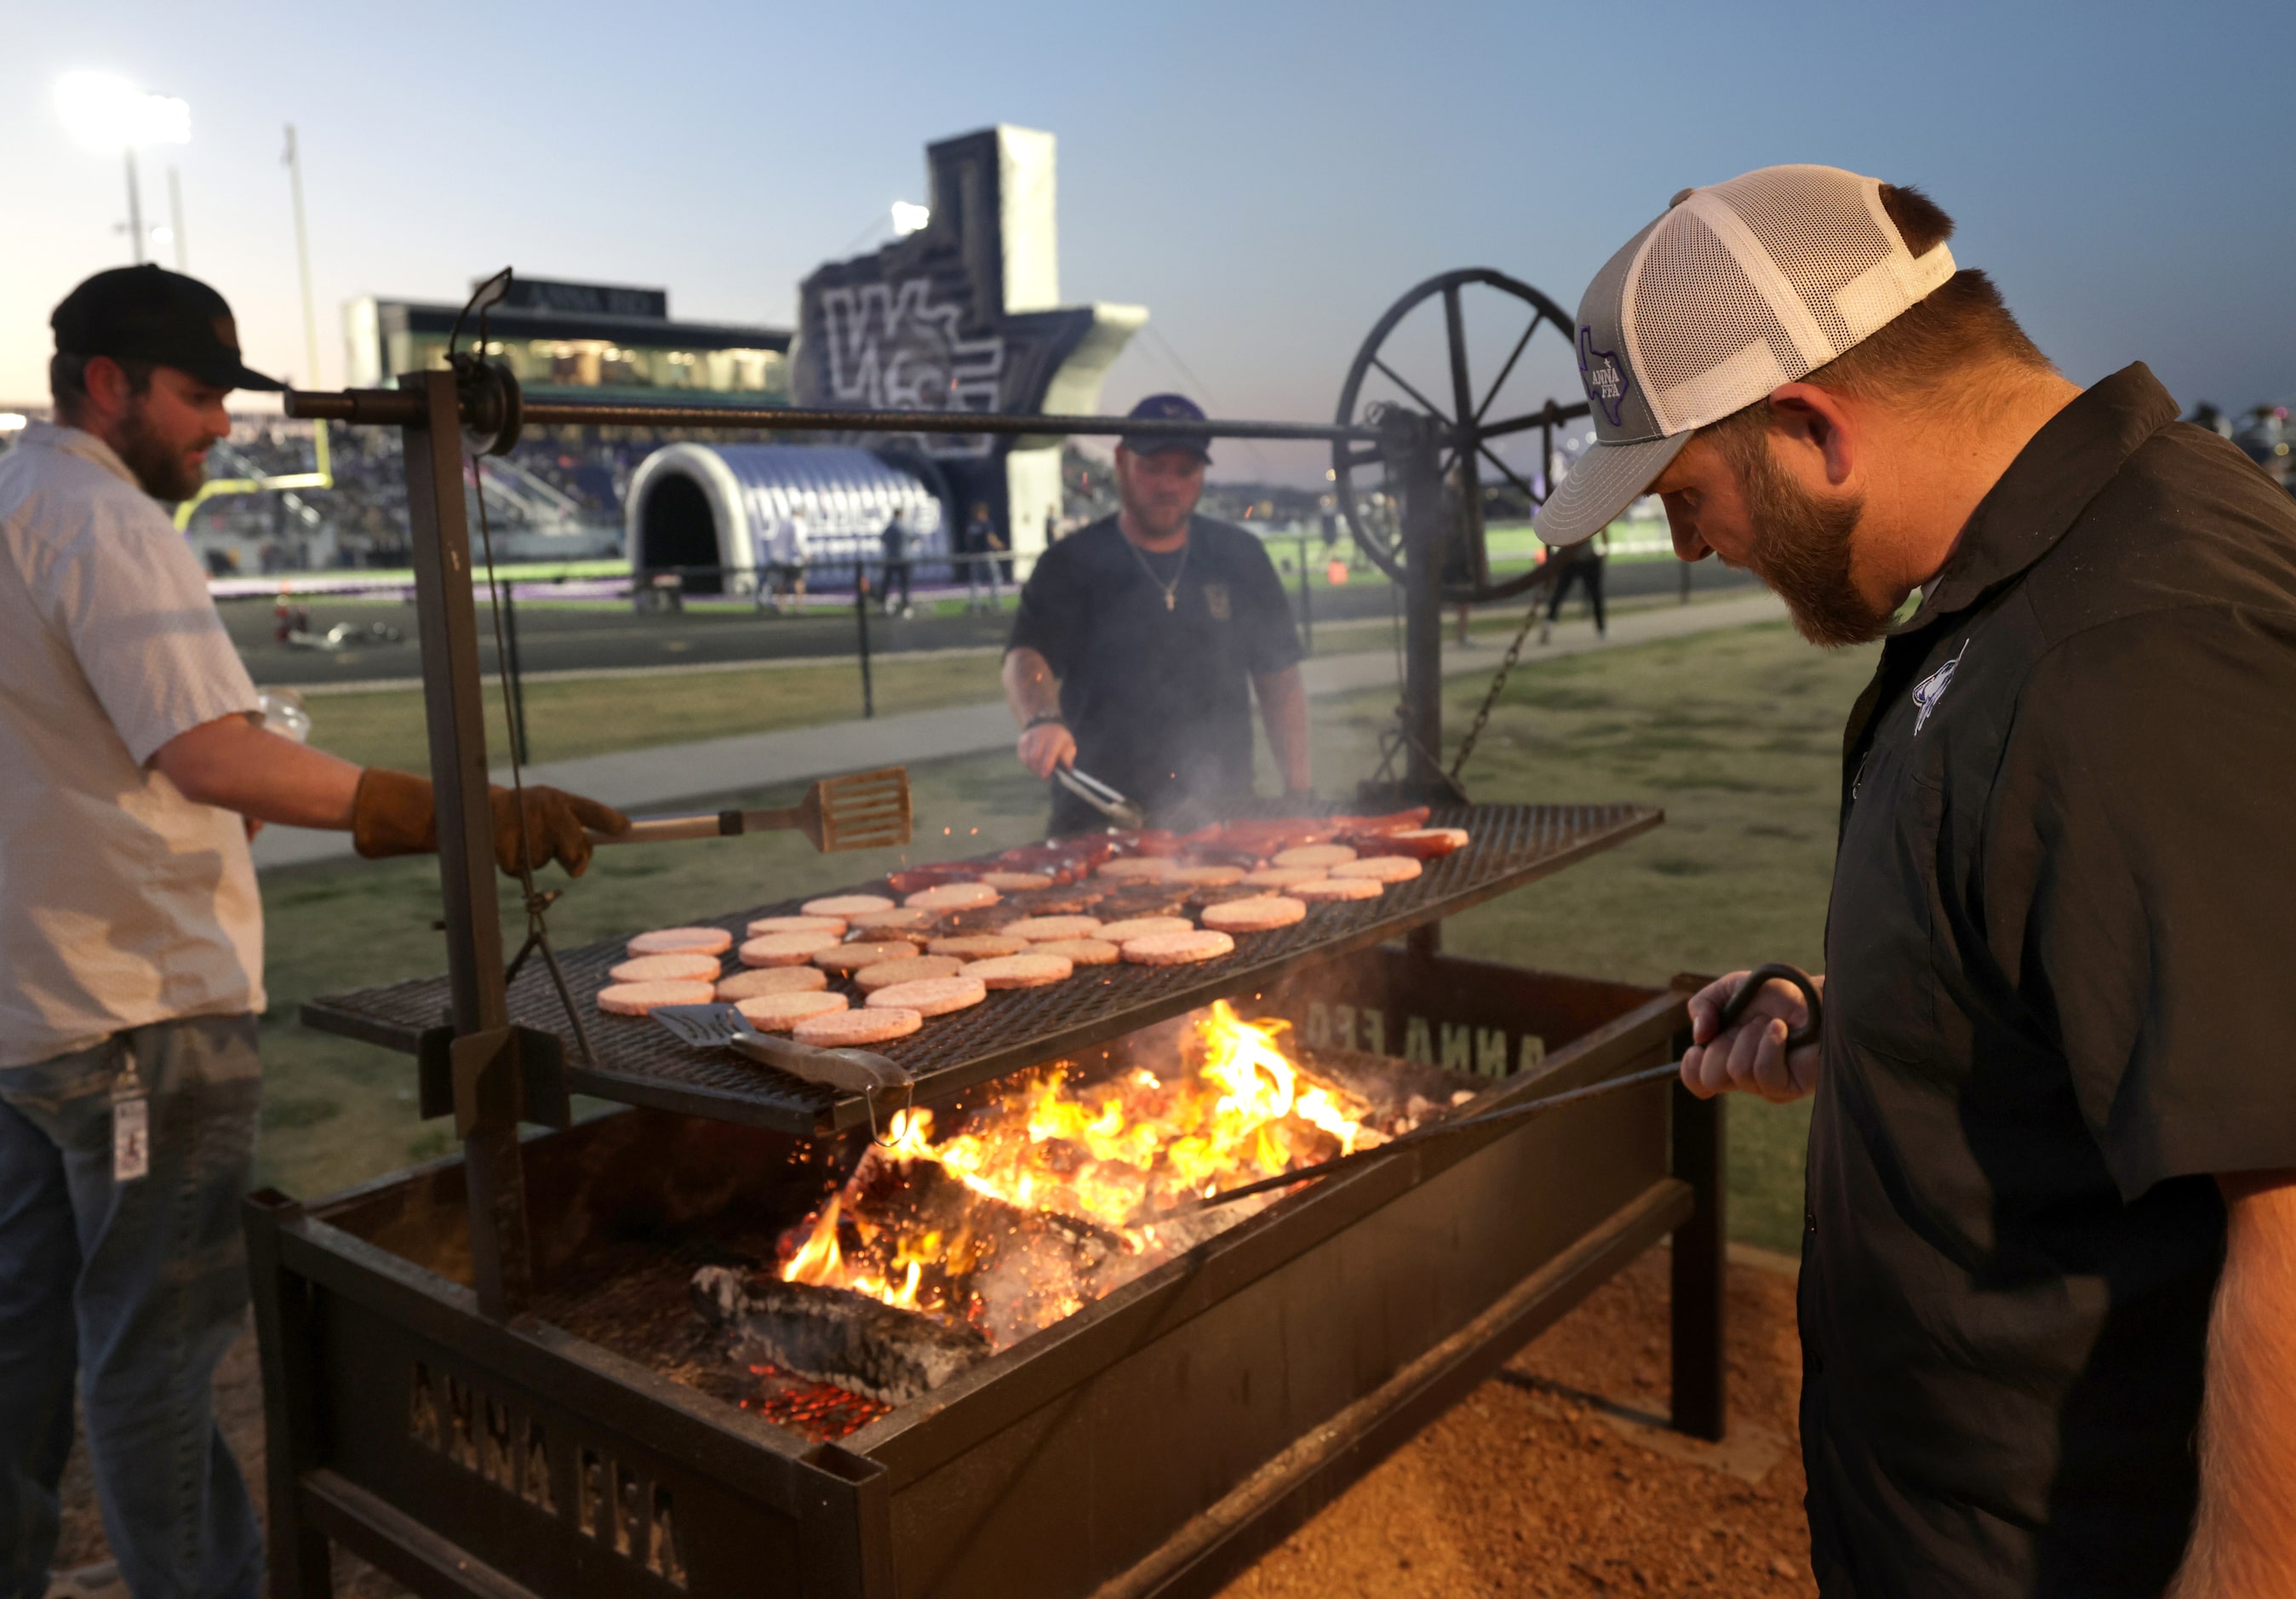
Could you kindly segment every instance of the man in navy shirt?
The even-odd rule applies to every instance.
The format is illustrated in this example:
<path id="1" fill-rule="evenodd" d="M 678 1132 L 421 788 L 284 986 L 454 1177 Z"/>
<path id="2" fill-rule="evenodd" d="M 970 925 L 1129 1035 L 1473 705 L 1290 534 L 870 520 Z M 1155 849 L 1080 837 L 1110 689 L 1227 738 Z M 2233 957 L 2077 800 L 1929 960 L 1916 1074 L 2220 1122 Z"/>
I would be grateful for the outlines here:
<path id="1" fill-rule="evenodd" d="M 1255 696 L 1286 791 L 1304 793 L 1311 787 L 1301 652 L 1280 578 L 1257 539 L 1235 526 L 1194 515 L 1210 456 L 1202 440 L 1127 436 L 1115 453 L 1121 509 L 1046 550 L 1025 586 L 1002 671 L 1008 702 L 1020 726 L 1019 757 L 1034 775 L 1048 779 L 1058 766 L 1073 765 L 1128 795 L 1158 824 L 1192 824 L 1217 815 L 1223 799 L 1251 791 L 1251 704 Z M 1063 834 L 1105 825 L 1098 814 L 1055 785 L 1052 832 Z M 1135 406 L 1130 418 L 1203 420 L 1203 412 L 1180 395 L 1156 395 Z"/>

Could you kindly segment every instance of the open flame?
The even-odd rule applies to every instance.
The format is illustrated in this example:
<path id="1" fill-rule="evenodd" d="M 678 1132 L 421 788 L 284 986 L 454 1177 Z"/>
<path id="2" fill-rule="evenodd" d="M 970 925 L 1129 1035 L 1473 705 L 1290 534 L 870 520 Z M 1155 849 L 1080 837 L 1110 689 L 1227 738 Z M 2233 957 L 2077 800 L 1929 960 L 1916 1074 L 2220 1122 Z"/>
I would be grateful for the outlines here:
<path id="1" fill-rule="evenodd" d="M 1167 1078 L 1140 1067 L 1086 1083 L 1065 1062 L 1031 1075 L 939 1136 L 931 1111 L 918 1110 L 897 1117 L 888 1145 L 872 1149 L 840 1193 L 783 1238 L 780 1274 L 787 1281 L 849 1289 L 899 1308 L 975 1324 L 999 1347 L 1056 1320 L 1250 1213 L 1253 1203 L 1177 1217 L 1160 1216 L 1171 1204 L 1385 1142 L 1363 1119 L 1367 1108 L 1342 1089 L 1306 1078 L 1277 1046 L 1286 1021 L 1245 1021 L 1223 1000 L 1195 1022 L 1179 1070 Z"/>

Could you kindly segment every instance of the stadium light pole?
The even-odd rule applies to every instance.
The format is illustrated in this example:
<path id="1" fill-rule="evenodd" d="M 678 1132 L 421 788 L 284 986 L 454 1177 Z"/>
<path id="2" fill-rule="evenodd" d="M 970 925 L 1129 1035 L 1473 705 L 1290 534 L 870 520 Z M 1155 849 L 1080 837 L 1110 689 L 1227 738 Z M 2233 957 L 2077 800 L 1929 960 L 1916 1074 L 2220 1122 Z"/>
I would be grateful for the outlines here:
<path id="1" fill-rule="evenodd" d="M 178 168 L 171 163 L 168 170 L 170 217 L 169 232 L 176 271 L 187 273 L 187 249 L 183 213 L 182 196 Z"/>
<path id="2" fill-rule="evenodd" d="M 298 255 L 308 364 L 305 382 L 315 389 L 318 384 L 318 343 L 297 131 L 293 124 L 285 125 L 285 145 L 283 161 L 289 169 Z M 332 487 L 330 447 L 326 423 L 322 420 L 314 422 L 316 476 L 319 487 Z"/>
<path id="3" fill-rule="evenodd" d="M 55 110 L 69 133 L 86 148 L 101 153 L 121 152 L 127 178 L 133 261 L 144 264 L 148 242 L 143 226 L 136 149 L 146 144 L 188 144 L 190 138 L 189 105 L 181 99 L 145 93 L 116 75 L 96 72 L 72 72 L 58 80 L 54 95 Z"/>

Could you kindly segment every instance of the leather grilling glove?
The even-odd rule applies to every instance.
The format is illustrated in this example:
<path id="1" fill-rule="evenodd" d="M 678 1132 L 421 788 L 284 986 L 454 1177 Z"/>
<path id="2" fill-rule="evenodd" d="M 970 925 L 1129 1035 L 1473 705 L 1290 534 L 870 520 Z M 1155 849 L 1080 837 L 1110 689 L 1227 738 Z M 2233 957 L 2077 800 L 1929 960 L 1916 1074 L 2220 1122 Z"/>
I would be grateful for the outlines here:
<path id="1" fill-rule="evenodd" d="M 371 767 L 363 771 L 355 796 L 351 833 L 358 855 L 369 858 L 437 852 L 436 811 L 431 783 L 417 775 Z M 619 834 L 630 825 L 622 813 L 596 801 L 545 785 L 529 785 L 524 789 L 525 828 L 530 867 L 537 869 L 555 859 L 573 876 L 582 874 L 593 850 L 586 829 Z M 517 874 L 521 832 L 518 797 L 510 788 L 489 786 L 495 857 L 504 874 Z"/>

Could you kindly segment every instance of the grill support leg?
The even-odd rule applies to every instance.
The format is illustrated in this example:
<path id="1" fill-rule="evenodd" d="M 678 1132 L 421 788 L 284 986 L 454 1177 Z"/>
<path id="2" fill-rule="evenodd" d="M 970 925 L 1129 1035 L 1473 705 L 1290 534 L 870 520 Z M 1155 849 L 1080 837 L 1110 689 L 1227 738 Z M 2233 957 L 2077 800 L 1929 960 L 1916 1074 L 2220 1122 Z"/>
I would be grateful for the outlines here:
<path id="1" fill-rule="evenodd" d="M 1691 1185 L 1694 1206 L 1691 1218 L 1672 1234 L 1670 1295 L 1672 1423 L 1677 1431 L 1718 1442 L 1726 1431 L 1726 1294 L 1725 1096 L 1702 1101 L 1677 1084 L 1670 1089 L 1673 1176 Z M 1677 1057 L 1692 1042 L 1686 1031 L 1673 1042 Z"/>
<path id="2" fill-rule="evenodd" d="M 1404 758 L 1406 783 L 1424 795 L 1439 790 L 1447 783 L 1441 767 L 1441 559 L 1446 524 L 1445 487 L 1438 459 L 1436 435 L 1428 418 L 1398 414 L 1389 421 L 1392 441 L 1382 441 L 1403 478 L 1402 512 L 1406 559 L 1404 728 L 1408 742 Z"/>
<path id="3" fill-rule="evenodd" d="M 263 1189 L 246 1198 L 243 1213 L 265 1396 L 267 1555 L 270 1599 L 329 1599 L 332 1593 L 330 1539 L 306 1520 L 301 1497 L 302 1471 L 318 1459 L 316 1382 L 311 1363 L 315 1335 L 309 1321 L 310 1283 L 282 1266 L 277 1229 L 300 1208 L 276 1189 Z"/>

